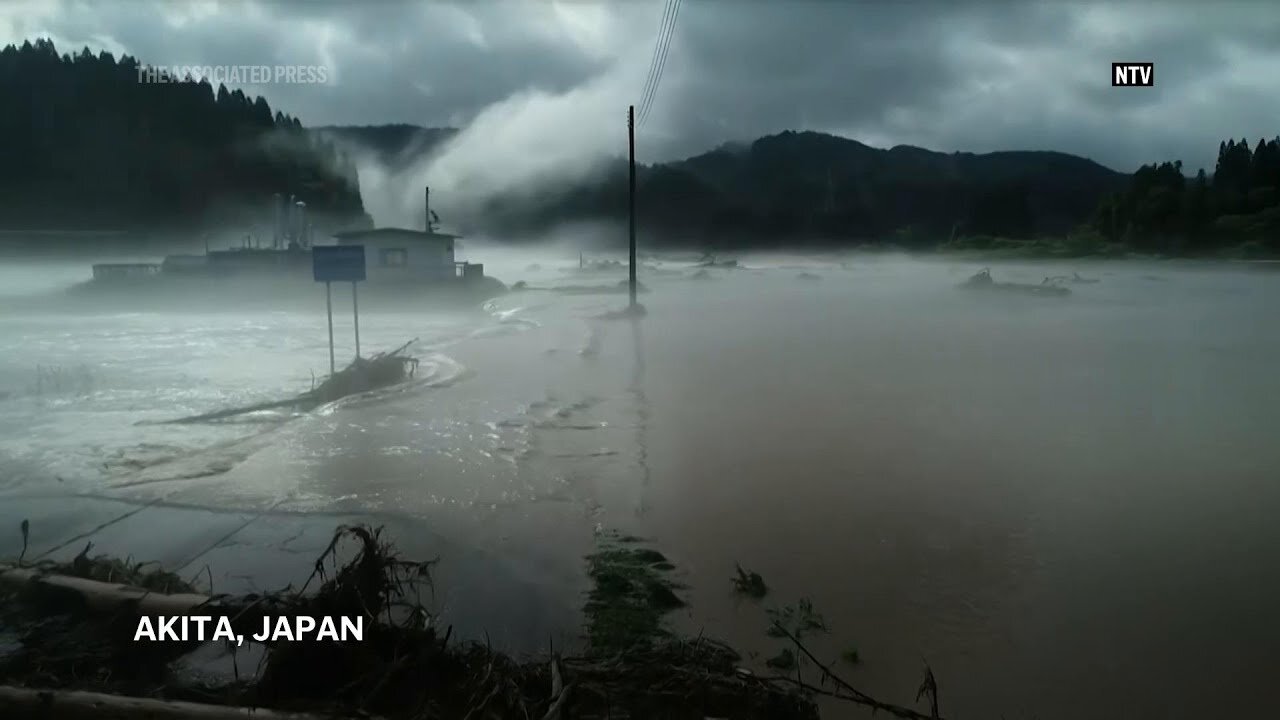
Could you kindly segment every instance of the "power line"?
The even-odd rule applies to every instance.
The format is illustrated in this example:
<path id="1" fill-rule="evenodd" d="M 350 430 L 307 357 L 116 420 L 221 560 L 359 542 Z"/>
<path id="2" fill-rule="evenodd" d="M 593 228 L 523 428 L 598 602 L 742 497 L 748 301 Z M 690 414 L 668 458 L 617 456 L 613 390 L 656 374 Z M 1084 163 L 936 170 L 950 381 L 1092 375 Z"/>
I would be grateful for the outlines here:
<path id="1" fill-rule="evenodd" d="M 652 88 L 660 58 L 660 53 L 663 39 L 673 15 L 675 0 L 666 0 L 659 27 L 655 37 L 655 42 L 650 64 L 640 99 L 640 108 L 647 101 Z"/>
<path id="2" fill-rule="evenodd" d="M 667 30 L 654 82 L 649 94 L 649 101 L 644 107 L 640 119 L 641 126 L 646 122 L 655 101 L 665 67 L 671 42 L 677 23 L 682 0 L 675 0 L 672 18 Z"/>
<path id="3" fill-rule="evenodd" d="M 647 103 L 643 104 L 640 119 L 641 126 L 646 122 L 653 105 L 664 71 L 670 45 L 677 23 L 681 0 L 674 0 L 674 6 L 670 22 L 666 30 L 666 34 L 662 44 L 660 57 L 653 84 L 650 90 Z"/>
<path id="4" fill-rule="evenodd" d="M 651 62 L 641 96 L 639 106 L 643 109 L 647 104 L 656 75 L 663 39 L 673 15 L 675 6 L 675 0 L 666 0 L 661 22 L 656 38 Z"/>

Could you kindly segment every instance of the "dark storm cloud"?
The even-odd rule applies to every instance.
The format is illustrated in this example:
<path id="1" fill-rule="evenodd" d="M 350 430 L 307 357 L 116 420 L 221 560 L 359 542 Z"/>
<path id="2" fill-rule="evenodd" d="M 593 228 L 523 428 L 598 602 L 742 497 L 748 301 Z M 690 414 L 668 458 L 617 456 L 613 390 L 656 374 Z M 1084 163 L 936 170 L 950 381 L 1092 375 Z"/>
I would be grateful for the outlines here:
<path id="1" fill-rule="evenodd" d="M 745 0 L 684 0 L 654 113 L 640 134 L 646 157 L 678 156 L 788 128 L 832 131 L 879 145 L 906 143 L 944 150 L 1053 149 L 1082 154 L 1121 169 L 1171 157 L 1209 167 L 1222 137 L 1276 135 L 1280 104 L 1273 79 L 1280 76 L 1280 14 L 1266 1 L 1206 3 L 997 2 L 973 0 L 893 2 L 772 2 Z M 45 33 L 70 49 L 83 44 L 127 51 L 152 64 L 323 64 L 334 78 L 326 85 L 276 85 L 253 89 L 309 124 L 407 122 L 429 125 L 477 123 L 489 137 L 461 143 L 468 150 L 438 171 L 458 178 L 467 163 L 524 151 L 532 141 L 545 168 L 562 164 L 561 153 L 583 155 L 617 148 L 618 116 L 627 103 L 638 102 L 662 9 L 661 2 L 370 2 L 223 2 L 124 0 L 94 3 L 51 0 L 0 5 L 0 34 L 12 40 Z M 1157 88 L 1112 89 L 1108 73 L 1113 60 L 1155 61 Z"/>
<path id="2" fill-rule="evenodd" d="M 909 143 L 946 150 L 1057 149 L 1086 155 L 1125 170 L 1154 159 L 1183 158 L 1189 166 L 1211 164 L 1218 140 L 1227 135 L 1275 133 L 1272 116 L 1280 103 L 1259 79 L 1274 76 L 1280 52 L 1280 15 L 1261 2 L 1198 5 L 1169 2 L 1145 4 L 1123 3 L 910 2 L 825 4 L 805 13 L 777 3 L 718 22 L 706 16 L 684 25 L 682 100 L 666 107 L 676 136 L 706 142 L 725 131 L 747 138 L 763 127 L 803 126 L 831 130 L 879 144 Z M 1157 88 L 1121 89 L 1110 87 L 1110 62 L 1124 60 L 1155 61 Z M 724 113 L 735 104 L 746 112 Z"/>
<path id="3" fill-rule="evenodd" d="M 549 7 L 522 7 L 507 3 L 317 2 L 226 2 L 122 0 L 114 3 L 31 2 L 0 8 L 9 18 L 9 42 L 37 34 L 52 36 L 64 51 L 86 45 L 126 51 L 147 63 L 157 65 L 325 65 L 332 80 L 324 85 L 276 84 L 248 89 L 267 95 L 273 105 L 298 114 L 311 124 L 401 122 L 440 124 L 464 122 L 485 107 L 530 86 L 561 93 L 603 69 L 606 60 L 583 49 L 566 36 Z"/>

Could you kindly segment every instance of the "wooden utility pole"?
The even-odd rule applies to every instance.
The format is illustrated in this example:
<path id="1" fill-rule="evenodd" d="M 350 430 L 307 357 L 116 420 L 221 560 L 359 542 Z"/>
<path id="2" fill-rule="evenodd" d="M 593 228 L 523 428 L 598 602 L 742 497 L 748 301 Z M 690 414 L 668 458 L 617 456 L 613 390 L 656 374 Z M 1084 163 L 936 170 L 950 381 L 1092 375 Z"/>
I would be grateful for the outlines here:
<path id="1" fill-rule="evenodd" d="M 634 106 L 629 106 L 628 115 L 629 169 L 629 285 L 630 305 L 634 308 L 636 304 L 637 289 L 636 268 L 636 213 L 635 209 L 636 187 L 635 153 L 634 134 Z"/>

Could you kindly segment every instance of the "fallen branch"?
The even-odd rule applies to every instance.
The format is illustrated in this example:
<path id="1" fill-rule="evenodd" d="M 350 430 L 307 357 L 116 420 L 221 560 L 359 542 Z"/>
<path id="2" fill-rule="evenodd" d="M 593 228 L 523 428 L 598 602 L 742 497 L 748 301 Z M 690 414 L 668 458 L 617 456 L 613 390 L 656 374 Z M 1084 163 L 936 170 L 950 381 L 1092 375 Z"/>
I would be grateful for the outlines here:
<path id="1" fill-rule="evenodd" d="M 930 695 L 933 699 L 933 715 L 926 715 L 912 709 L 878 700 L 857 689 L 830 669 L 829 665 L 822 662 L 793 634 L 779 623 L 774 622 L 773 626 L 776 632 L 792 641 L 803 654 L 821 670 L 823 681 L 829 681 L 838 687 L 838 691 L 834 692 L 810 685 L 798 679 L 779 676 L 772 679 L 790 684 L 807 691 L 848 701 L 910 720 L 943 720 L 937 713 L 936 695 Z M 932 673 L 930 669 L 917 699 L 931 686 L 936 694 L 936 685 L 932 685 Z"/>

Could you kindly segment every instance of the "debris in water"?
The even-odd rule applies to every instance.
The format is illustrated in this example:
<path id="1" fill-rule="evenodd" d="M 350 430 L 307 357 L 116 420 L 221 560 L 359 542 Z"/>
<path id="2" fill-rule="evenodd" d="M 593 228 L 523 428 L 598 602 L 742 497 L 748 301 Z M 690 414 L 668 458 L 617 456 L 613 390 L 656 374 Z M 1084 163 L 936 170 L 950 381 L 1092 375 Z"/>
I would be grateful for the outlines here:
<path id="1" fill-rule="evenodd" d="M 165 421 L 159 424 L 173 424 L 215 421 L 241 415 L 273 409 L 290 408 L 304 412 L 348 396 L 392 386 L 412 378 L 416 372 L 419 360 L 403 353 L 417 340 L 416 338 L 389 352 L 377 353 L 367 358 L 358 357 L 348 366 L 326 378 L 321 384 L 292 398 L 217 411 Z"/>
<path id="2" fill-rule="evenodd" d="M 1044 282 L 1037 284 L 1006 282 L 997 282 L 992 278 L 989 268 L 984 268 L 959 286 L 964 289 L 1002 291 L 1029 295 L 1046 296 L 1063 296 L 1071 294 L 1071 289 L 1049 282 L 1050 278 L 1046 278 Z"/>
<path id="3" fill-rule="evenodd" d="M 741 595 L 757 599 L 762 598 L 768 593 L 768 589 L 762 576 L 758 572 L 744 570 L 740 564 L 735 564 L 736 576 L 732 580 L 735 592 Z"/>

